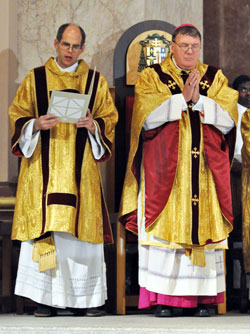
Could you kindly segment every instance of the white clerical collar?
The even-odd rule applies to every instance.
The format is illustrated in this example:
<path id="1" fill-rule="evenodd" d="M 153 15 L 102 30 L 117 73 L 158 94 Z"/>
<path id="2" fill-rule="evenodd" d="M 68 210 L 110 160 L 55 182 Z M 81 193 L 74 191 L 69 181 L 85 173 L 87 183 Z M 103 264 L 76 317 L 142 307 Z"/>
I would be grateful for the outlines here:
<path id="1" fill-rule="evenodd" d="M 55 57 L 54 59 L 60 71 L 67 72 L 75 72 L 78 66 L 78 61 L 72 65 L 66 68 L 62 68 L 58 63 Z"/>
<path id="2" fill-rule="evenodd" d="M 177 65 L 173 54 L 172 56 L 172 60 L 176 68 L 180 69 L 181 70 L 183 69 L 181 68 Z"/>

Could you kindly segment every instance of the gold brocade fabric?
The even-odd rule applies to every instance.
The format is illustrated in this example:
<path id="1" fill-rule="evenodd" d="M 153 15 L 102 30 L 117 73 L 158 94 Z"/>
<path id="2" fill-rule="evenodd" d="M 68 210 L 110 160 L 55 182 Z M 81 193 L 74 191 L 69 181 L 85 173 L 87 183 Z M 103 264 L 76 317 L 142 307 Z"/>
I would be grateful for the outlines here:
<path id="1" fill-rule="evenodd" d="M 12 234 L 12 238 L 24 241 L 36 238 L 40 236 L 42 225 L 42 191 L 43 187 L 41 155 L 41 136 L 31 158 L 22 158 L 19 177 Z M 94 159 L 89 140 L 87 138 L 82 164 L 80 190 L 80 204 L 78 236 L 80 240 L 96 243 L 103 243 L 102 213 L 101 192 L 101 181 L 100 164 Z M 46 201 L 49 194 L 57 193 L 66 194 L 77 197 L 77 191 L 75 179 L 75 160 L 76 128 L 75 124 L 60 123 L 50 130 L 49 163 L 49 177 Z M 82 59 L 75 73 L 60 72 L 54 60 L 50 58 L 45 65 L 47 81 L 48 93 L 53 90 L 74 89 L 84 94 L 89 68 Z M 18 89 L 16 96 L 9 109 L 12 137 L 15 131 L 15 124 L 20 117 L 38 117 L 35 88 L 34 71 L 31 70 Z M 118 115 L 109 91 L 108 85 L 104 77 L 100 74 L 95 100 L 92 113 L 94 119 L 101 118 L 105 125 L 105 136 L 112 144 L 114 137 L 114 129 L 118 119 Z M 55 204 L 46 206 L 46 224 L 44 233 L 48 231 L 56 231 L 67 232 L 75 235 L 75 228 L 76 208 L 70 205 Z M 110 157 L 110 149 L 104 142 L 100 130 L 99 132 L 100 137 Z M 19 137 L 13 147 L 17 144 L 20 138 Z"/>
<path id="2" fill-rule="evenodd" d="M 179 123 L 180 130 L 177 172 L 173 187 L 168 201 L 160 215 L 148 229 L 149 234 L 171 242 L 169 245 L 159 243 L 158 245 L 165 247 L 178 248 L 189 248 L 187 246 L 196 247 L 192 245 L 191 234 L 192 211 L 191 206 L 191 157 L 190 153 L 191 141 L 190 123 L 188 114 L 185 114 Z M 161 82 L 158 75 L 154 69 L 150 68 L 146 68 L 141 74 L 136 83 L 135 90 L 135 101 L 132 119 L 131 132 L 130 150 L 122 196 L 120 208 L 120 217 L 124 216 L 137 209 L 138 185 L 131 168 L 138 146 L 140 134 L 144 123 L 149 114 L 159 105 L 171 96 L 171 92 L 167 85 Z M 203 222 L 199 224 L 199 241 L 201 246 L 209 239 L 215 242 L 225 239 L 231 230 L 231 226 L 223 216 L 220 209 L 217 195 L 211 171 L 209 170 L 204 157 L 204 152 L 203 141 L 201 140 L 199 187 L 200 196 L 199 201 L 199 220 Z M 208 89 L 207 96 L 212 99 L 224 109 L 227 110 L 237 125 L 237 110 L 236 106 L 238 97 L 237 92 L 228 87 L 228 80 L 223 74 L 221 70 L 218 70 L 212 84 Z M 163 72 L 170 74 L 182 91 L 184 85 L 180 69 L 176 68 L 171 59 L 171 54 L 160 64 Z M 196 67 L 200 74 L 201 79 L 207 70 L 207 65 L 198 62 Z M 144 244 L 156 244 L 147 240 Z M 181 204 L 186 203 L 185 207 L 181 209 Z M 210 244 L 207 248 L 213 248 Z M 216 244 L 214 248 L 218 247 Z"/>
<path id="3" fill-rule="evenodd" d="M 192 245 L 192 185 L 191 156 L 190 152 L 191 142 L 191 133 L 189 116 L 185 113 L 179 126 L 179 137 L 178 162 L 176 175 L 169 199 L 160 215 L 152 225 L 147 230 L 151 235 L 172 242 L 180 244 Z M 199 242 L 201 246 L 206 244 L 206 240 L 210 239 L 217 242 L 223 239 L 227 238 L 232 229 L 231 224 L 222 216 L 220 207 L 212 174 L 205 162 L 204 155 L 203 141 L 201 141 L 200 152 L 199 199 L 199 221 L 203 223 L 199 225 Z M 201 135 L 202 133 L 202 125 L 201 127 Z"/>
<path id="4" fill-rule="evenodd" d="M 242 233 L 243 249 L 244 267 L 246 272 L 250 272 L 250 108 L 244 112 L 242 117 L 241 126 L 241 130 L 243 139 L 242 156 L 242 210 L 243 214 L 242 225 Z"/>
<path id="5" fill-rule="evenodd" d="M 147 229 L 148 233 L 146 233 L 146 239 L 140 238 L 140 245 L 148 245 L 173 249 L 185 249 L 185 255 L 190 257 L 191 263 L 192 265 L 206 266 L 205 253 L 205 249 L 228 249 L 227 243 L 216 243 L 199 246 L 192 244 L 190 232 L 192 228 L 187 223 L 187 222 L 191 223 L 192 216 L 191 213 L 191 206 L 189 209 L 189 217 L 185 217 L 184 226 L 181 226 L 180 222 L 179 215 L 183 217 L 183 212 L 180 208 L 180 202 L 175 203 L 173 200 L 178 198 L 181 192 L 176 187 L 177 182 L 176 181 L 171 194 L 174 193 L 174 196 L 170 197 L 168 202 L 161 214 L 152 226 Z M 185 233 L 181 233 L 179 237 L 183 237 L 183 241 L 172 241 L 177 233 L 172 232 L 179 229 L 184 231 L 188 228 L 189 232 L 186 236 Z M 145 182 L 145 177 L 144 168 L 141 169 L 141 191 L 144 192 Z M 191 186 L 187 187 L 188 182 L 183 182 L 180 188 L 184 188 L 190 193 Z M 141 196 L 142 217 L 145 214 L 144 198 Z M 139 230 L 146 230 L 141 217 Z M 222 220 L 220 210 L 217 211 L 220 221 Z M 186 203 L 190 202 L 190 195 L 187 199 Z M 178 224 L 168 224 L 174 221 Z M 188 235 L 188 242 L 184 242 L 187 238 Z M 229 225 L 229 232 L 231 229 L 231 225 Z M 201 194 L 200 198 L 204 199 Z M 191 181 L 191 177 L 187 178 Z M 209 170 L 211 179 L 212 176 Z M 209 217 L 209 212 L 206 213 Z M 190 140 L 186 141 L 190 143 Z M 200 151 L 203 151 L 202 147 Z M 202 162 L 201 165 L 205 165 Z M 176 213 L 174 210 L 176 207 Z M 170 217 L 170 212 L 172 216 Z M 153 236 L 157 238 L 152 238 Z M 214 189 L 214 182 L 213 187 Z"/>

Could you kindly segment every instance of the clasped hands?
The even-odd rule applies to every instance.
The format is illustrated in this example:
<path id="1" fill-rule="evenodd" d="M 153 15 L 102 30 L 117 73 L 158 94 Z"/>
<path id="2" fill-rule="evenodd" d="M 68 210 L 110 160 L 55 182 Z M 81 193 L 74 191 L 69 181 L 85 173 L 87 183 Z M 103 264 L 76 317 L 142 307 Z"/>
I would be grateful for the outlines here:
<path id="1" fill-rule="evenodd" d="M 41 116 L 34 121 L 33 132 L 36 132 L 40 130 L 47 130 L 52 128 L 59 123 L 60 123 L 60 119 L 54 115 L 52 114 L 48 114 L 50 115 L 45 115 Z M 76 125 L 77 128 L 81 128 L 83 127 L 90 131 L 93 135 L 95 132 L 95 127 L 92 115 L 91 114 L 89 109 L 88 108 L 87 115 L 88 116 L 80 118 Z"/>
<path id="2" fill-rule="evenodd" d="M 199 89 L 199 71 L 195 69 L 189 74 L 189 75 L 185 83 L 182 93 L 186 102 L 191 101 L 195 104 L 198 102 L 200 96 Z"/>

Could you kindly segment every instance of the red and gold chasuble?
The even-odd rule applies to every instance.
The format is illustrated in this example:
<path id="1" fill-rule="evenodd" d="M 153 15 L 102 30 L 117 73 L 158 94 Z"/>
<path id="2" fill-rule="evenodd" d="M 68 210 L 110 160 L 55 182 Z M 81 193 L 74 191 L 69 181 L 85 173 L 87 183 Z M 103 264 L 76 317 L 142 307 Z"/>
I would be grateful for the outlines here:
<path id="1" fill-rule="evenodd" d="M 234 147 L 232 138 L 235 131 L 225 136 L 213 126 L 202 124 L 199 117 L 199 112 L 192 109 L 191 104 L 184 114 L 181 120 L 167 123 L 156 129 L 148 131 L 141 135 L 142 126 L 150 112 L 173 94 L 181 93 L 184 83 L 181 71 L 174 66 L 170 55 L 163 63 L 144 70 L 137 82 L 135 89 L 136 95 L 132 121 L 130 151 L 121 204 L 120 219 L 133 232 L 137 232 L 137 197 L 139 188 L 144 189 L 145 201 L 142 205 L 145 218 L 145 231 L 150 235 L 170 242 L 169 247 L 176 248 L 186 248 L 203 247 L 208 244 L 216 243 L 226 238 L 231 230 L 233 221 L 230 185 L 230 149 Z M 233 119 L 237 119 L 237 93 L 227 86 L 227 80 L 223 75 L 221 71 L 198 62 L 197 67 L 200 73 L 200 95 L 206 95 L 215 100 L 222 108 L 227 110 Z M 154 244 L 149 239 L 143 244 Z M 139 171 L 142 162 L 141 176 Z"/>

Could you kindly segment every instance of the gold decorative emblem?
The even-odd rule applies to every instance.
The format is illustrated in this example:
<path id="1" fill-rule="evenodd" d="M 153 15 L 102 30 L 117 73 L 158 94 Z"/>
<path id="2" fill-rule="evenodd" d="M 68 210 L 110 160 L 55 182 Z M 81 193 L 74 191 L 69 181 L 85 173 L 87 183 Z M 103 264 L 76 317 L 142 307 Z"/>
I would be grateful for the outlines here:
<path id="1" fill-rule="evenodd" d="M 207 80 L 203 81 L 201 81 L 200 84 L 201 85 L 203 90 L 210 87 L 210 85 L 209 85 Z"/>
<path id="2" fill-rule="evenodd" d="M 199 201 L 199 200 L 197 195 L 195 194 L 193 198 L 192 197 L 192 202 L 195 207 L 198 203 Z"/>
<path id="3" fill-rule="evenodd" d="M 190 103 L 188 106 L 189 109 L 192 109 L 193 105 Z"/>
<path id="4" fill-rule="evenodd" d="M 140 58 L 138 66 L 138 72 L 140 72 L 147 66 L 158 63 L 162 62 L 170 51 L 170 41 L 166 39 L 167 38 L 163 35 L 159 35 L 158 33 L 153 33 L 155 34 L 149 35 L 143 40 L 139 42 L 141 46 L 141 51 Z"/>
<path id="5" fill-rule="evenodd" d="M 165 31 L 161 30 L 147 30 L 140 34 L 135 37 L 130 44 L 127 51 L 126 60 L 126 85 L 134 85 L 140 73 L 144 68 L 153 64 L 160 63 L 165 59 L 170 51 L 170 46 L 172 38 L 171 34 Z"/>
<path id="6" fill-rule="evenodd" d="M 198 147 L 194 147 L 194 148 L 191 152 L 195 159 L 197 158 L 200 153 L 197 148 Z"/>
<path id="7" fill-rule="evenodd" d="M 174 91 L 176 87 L 176 83 L 174 81 L 170 80 L 168 80 L 168 82 L 167 86 L 171 89 L 171 87 Z"/>

